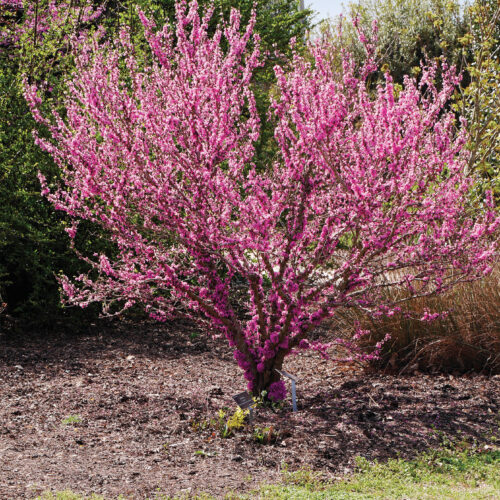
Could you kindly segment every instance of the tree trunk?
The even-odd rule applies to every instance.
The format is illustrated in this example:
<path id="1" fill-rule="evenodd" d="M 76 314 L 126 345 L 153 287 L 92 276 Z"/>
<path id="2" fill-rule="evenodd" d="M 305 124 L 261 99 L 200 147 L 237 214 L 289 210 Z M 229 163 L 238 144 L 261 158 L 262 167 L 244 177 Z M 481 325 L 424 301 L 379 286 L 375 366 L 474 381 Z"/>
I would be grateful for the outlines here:
<path id="1" fill-rule="evenodd" d="M 255 381 L 254 388 L 252 392 L 253 396 L 260 397 L 263 391 L 269 392 L 269 387 L 272 383 L 277 382 L 281 379 L 281 375 L 275 369 L 281 370 L 287 350 L 280 350 L 274 358 L 266 361 L 265 369 L 262 373 L 258 373 L 257 379 Z"/>

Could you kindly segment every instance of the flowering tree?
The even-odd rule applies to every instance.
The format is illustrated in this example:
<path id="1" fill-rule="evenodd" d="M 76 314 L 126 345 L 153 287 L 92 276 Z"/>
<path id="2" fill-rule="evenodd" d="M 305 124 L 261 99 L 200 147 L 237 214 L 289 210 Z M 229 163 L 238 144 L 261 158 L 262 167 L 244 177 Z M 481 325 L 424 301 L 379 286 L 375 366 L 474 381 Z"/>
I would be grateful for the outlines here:
<path id="1" fill-rule="evenodd" d="M 325 355 L 332 342 L 311 341 L 311 331 L 342 308 L 356 307 L 376 315 L 393 313 L 398 307 L 397 293 L 390 302 L 383 290 L 389 286 L 406 287 L 414 297 L 431 294 L 488 272 L 498 244 L 492 236 L 500 223 L 489 203 L 474 212 L 468 193 L 474 179 L 466 176 L 465 133 L 455 134 L 453 115 L 444 109 L 458 79 L 447 68 L 441 91 L 432 84 L 436 68 L 425 68 L 419 85 L 409 77 L 397 98 L 390 77 L 372 93 L 366 80 L 375 69 L 371 56 L 361 69 L 345 53 L 342 74 L 335 74 L 324 58 L 328 48 L 320 44 L 310 47 L 312 59 L 294 55 L 288 73 L 276 67 L 278 94 L 270 112 L 276 122 L 275 137 L 281 153 L 277 161 L 262 172 L 251 163 L 260 126 L 251 87 L 252 72 L 259 64 L 258 36 L 252 34 L 255 17 L 242 33 L 239 12 L 233 11 L 229 24 L 220 27 L 211 38 L 206 32 L 211 12 L 200 18 L 196 3 L 177 2 L 175 33 L 166 26 L 156 33 L 152 22 L 141 16 L 155 62 L 148 68 L 140 69 L 125 31 L 115 49 L 89 45 L 78 55 L 77 69 L 66 96 L 67 117 L 48 120 L 37 111 L 40 100 L 32 86 L 26 92 L 36 118 L 49 128 L 53 140 L 38 139 L 39 144 L 52 155 L 63 171 L 64 184 L 51 188 L 41 175 L 43 193 L 60 209 L 71 215 L 76 223 L 67 231 L 74 241 L 80 218 L 102 225 L 117 248 L 114 255 L 83 256 L 94 270 L 75 279 L 60 278 L 67 302 L 84 306 L 95 300 L 104 303 L 104 313 L 113 314 L 141 302 L 152 317 L 161 321 L 183 313 L 226 337 L 254 395 L 266 389 L 273 400 L 284 398 L 284 386 L 275 370 L 295 349 L 316 349 Z M 234 305 L 234 290 L 244 287 L 244 311 Z"/>

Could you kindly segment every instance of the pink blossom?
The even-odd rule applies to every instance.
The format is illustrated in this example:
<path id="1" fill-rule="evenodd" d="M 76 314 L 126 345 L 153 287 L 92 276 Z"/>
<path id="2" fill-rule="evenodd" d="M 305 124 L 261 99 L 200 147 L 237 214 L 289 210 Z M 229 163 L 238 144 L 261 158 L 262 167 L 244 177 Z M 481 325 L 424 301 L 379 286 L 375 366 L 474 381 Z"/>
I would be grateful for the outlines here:
<path id="1" fill-rule="evenodd" d="M 286 387 L 284 381 L 280 380 L 281 381 L 274 382 L 269 385 L 268 398 L 276 402 L 284 400 L 286 398 L 287 392 Z"/>

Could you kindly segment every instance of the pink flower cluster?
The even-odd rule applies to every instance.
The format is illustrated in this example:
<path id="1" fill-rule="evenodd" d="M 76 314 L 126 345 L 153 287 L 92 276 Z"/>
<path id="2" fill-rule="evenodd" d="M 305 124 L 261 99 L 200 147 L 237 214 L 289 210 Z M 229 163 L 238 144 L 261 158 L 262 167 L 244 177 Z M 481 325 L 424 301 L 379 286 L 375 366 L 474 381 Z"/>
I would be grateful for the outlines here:
<path id="1" fill-rule="evenodd" d="M 210 11 L 200 18 L 197 3 L 176 2 L 177 26 L 158 28 L 141 14 L 153 58 L 151 66 L 141 67 L 125 30 L 114 48 L 91 41 L 76 55 L 77 69 L 66 96 L 66 117 L 43 118 L 39 113 L 36 87 L 25 91 L 37 119 L 48 126 L 53 140 L 36 139 L 61 167 L 64 183 L 50 187 L 41 176 L 43 193 L 59 210 L 100 225 L 115 243 L 115 257 L 83 257 L 93 267 L 92 277 L 62 278 L 69 303 L 102 302 L 108 314 L 141 302 L 152 317 L 162 320 L 182 314 L 202 323 L 209 331 L 225 335 L 254 394 L 269 388 L 285 357 L 298 348 L 312 348 L 324 353 L 336 340 L 309 341 L 317 326 L 343 308 L 357 308 L 374 315 L 395 313 L 400 300 L 383 292 L 390 287 L 404 287 L 417 297 L 440 292 L 462 281 L 482 277 L 498 254 L 499 218 L 490 201 L 472 200 L 469 190 L 476 179 L 467 174 L 466 129 L 456 132 L 457 122 L 446 106 L 459 79 L 452 68 L 443 67 L 442 87 L 435 86 L 437 66 L 423 68 L 420 82 L 406 77 L 402 91 L 396 91 L 389 75 L 375 89 L 367 82 L 375 68 L 370 45 L 368 62 L 360 69 L 346 52 L 340 69 L 331 66 L 326 41 L 310 45 L 308 58 L 295 53 L 287 71 L 276 66 L 277 87 L 271 110 L 279 156 L 267 169 L 256 169 L 254 158 L 260 124 L 252 88 L 252 71 L 260 65 L 259 39 L 253 32 L 255 15 L 243 30 L 237 10 L 209 36 Z M 247 293 L 245 314 L 234 307 L 233 292 L 243 286 Z M 281 385 L 272 385 L 272 397 L 281 395 Z M 75 237 L 76 225 L 68 233 Z"/>
<path id="2" fill-rule="evenodd" d="M 286 399 L 287 392 L 285 384 L 283 380 L 279 380 L 279 381 L 271 383 L 269 386 L 267 397 L 272 401 L 278 402 Z"/>

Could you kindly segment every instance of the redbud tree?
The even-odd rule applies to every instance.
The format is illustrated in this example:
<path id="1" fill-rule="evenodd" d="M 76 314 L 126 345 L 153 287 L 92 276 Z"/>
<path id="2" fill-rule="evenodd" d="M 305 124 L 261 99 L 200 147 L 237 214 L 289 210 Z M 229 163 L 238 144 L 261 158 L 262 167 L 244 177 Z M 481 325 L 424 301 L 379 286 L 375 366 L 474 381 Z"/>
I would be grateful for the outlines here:
<path id="1" fill-rule="evenodd" d="M 500 223 L 489 198 L 481 204 L 468 196 L 474 179 L 466 174 L 465 132 L 457 132 L 455 117 L 446 108 L 458 80 L 452 68 L 444 70 L 440 89 L 434 85 L 435 67 L 424 68 L 419 82 L 406 77 L 403 90 L 396 92 L 389 76 L 373 90 L 367 80 L 376 69 L 370 54 L 364 66 L 358 68 L 346 53 L 340 71 L 328 63 L 328 46 L 313 44 L 307 59 L 295 53 L 287 71 L 276 67 L 276 90 L 268 118 L 274 121 L 278 156 L 266 170 L 254 166 L 254 144 L 259 136 L 259 121 L 252 89 L 252 72 L 260 63 L 258 36 L 253 34 L 255 15 L 244 30 L 237 11 L 209 37 L 207 32 L 211 11 L 200 17 L 196 2 L 176 5 L 176 25 L 157 30 L 151 21 L 141 16 L 154 63 L 141 68 L 125 30 L 114 48 L 90 43 L 77 55 L 77 71 L 69 83 L 65 101 L 66 114 L 47 119 L 38 112 L 39 99 L 33 86 L 26 93 L 35 117 L 49 128 L 51 138 L 37 141 L 61 166 L 63 183 L 50 187 L 41 175 L 43 194 L 76 222 L 67 231 L 74 241 L 81 218 L 102 226 L 116 247 L 113 255 L 82 256 L 92 267 L 90 274 L 61 279 L 66 302 L 84 307 L 94 301 L 102 302 L 104 313 L 112 314 L 142 303 L 151 317 L 162 321 L 182 314 L 203 323 L 210 332 L 226 337 L 254 395 L 266 390 L 272 400 L 284 398 L 284 385 L 277 372 L 286 356 L 300 349 L 315 349 L 325 356 L 336 340 L 318 338 L 317 327 L 343 308 L 359 308 L 374 315 L 393 314 L 409 293 L 383 293 L 389 287 L 408 290 L 411 296 L 430 295 L 488 272 L 498 248 L 494 235 Z M 355 350 L 357 331 L 351 339 L 337 340 L 359 357 L 368 356 Z M 233 296 L 243 288 L 244 303 L 236 304 Z"/>

